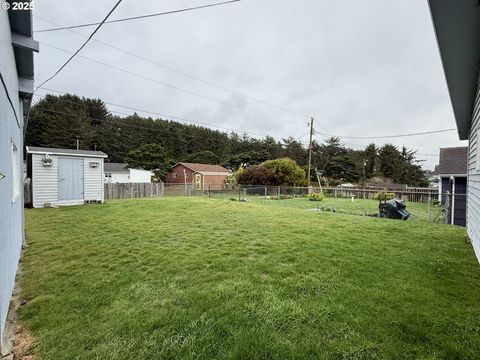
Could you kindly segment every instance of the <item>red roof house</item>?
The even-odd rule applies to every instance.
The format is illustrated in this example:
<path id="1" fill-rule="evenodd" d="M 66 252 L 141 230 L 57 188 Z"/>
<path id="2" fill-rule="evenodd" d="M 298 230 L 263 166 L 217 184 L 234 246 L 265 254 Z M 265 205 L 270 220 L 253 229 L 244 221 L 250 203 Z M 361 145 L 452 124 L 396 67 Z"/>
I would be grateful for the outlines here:
<path id="1" fill-rule="evenodd" d="M 225 180 L 233 173 L 229 170 L 219 165 L 215 165 L 205 164 L 180 162 L 174 165 L 171 172 L 166 176 L 166 183 L 171 184 L 178 184 L 187 185 L 191 188 L 197 190 L 220 190 L 225 188 Z"/>

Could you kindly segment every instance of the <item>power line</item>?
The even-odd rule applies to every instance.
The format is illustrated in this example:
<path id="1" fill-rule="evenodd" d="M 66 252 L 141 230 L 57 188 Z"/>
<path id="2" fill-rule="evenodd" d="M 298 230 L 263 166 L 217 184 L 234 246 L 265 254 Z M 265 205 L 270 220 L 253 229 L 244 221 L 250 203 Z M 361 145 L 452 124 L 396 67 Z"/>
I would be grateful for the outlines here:
<path id="1" fill-rule="evenodd" d="M 123 122 L 118 122 L 118 120 L 112 119 L 103 119 L 91 117 L 87 117 L 88 120 L 96 120 L 100 121 L 103 125 L 107 125 L 113 127 L 117 129 L 121 129 L 125 127 L 129 128 L 133 128 L 142 130 L 146 130 L 150 132 L 155 132 L 160 133 L 163 135 L 167 134 L 184 136 L 184 137 L 193 139 L 195 135 L 189 134 L 184 134 L 164 129 L 157 129 L 150 126 L 130 124 Z M 36 111 L 72 116 L 79 117 L 79 114 L 75 114 L 42 108 L 36 107 L 35 109 Z M 202 137 L 202 140 L 209 140 L 218 141 L 218 138 L 208 137 Z M 286 144 L 282 142 L 283 139 L 270 136 L 278 141 L 282 146 Z M 222 134 L 220 131 L 220 134 L 228 137 L 229 134 L 224 132 Z M 124 118 L 120 120 L 125 120 Z"/>
<path id="2" fill-rule="evenodd" d="M 184 12 L 201 9 L 223 5 L 238 2 L 242 0 L 231 0 L 227 1 L 199 6 L 168 11 L 164 12 L 152 13 L 143 15 L 123 18 L 102 22 L 106 24 L 128 21 L 147 18 Z M 62 26 L 55 28 L 45 29 L 41 30 L 37 30 L 38 33 L 43 32 L 48 32 L 62 30 L 66 30 L 70 29 L 88 27 L 101 24 L 103 23 L 94 22 L 95 23 L 86 23 L 77 25 L 67 26 Z"/>
<path id="3" fill-rule="evenodd" d="M 435 157 L 439 157 L 439 154 L 430 154 L 420 153 L 416 153 L 416 155 L 425 156 Z"/>
<path id="4" fill-rule="evenodd" d="M 345 145 L 352 146 L 360 149 L 364 149 L 369 145 L 363 145 L 355 144 L 347 142 L 341 142 Z M 435 157 L 439 157 L 439 154 L 435 154 L 421 153 L 415 152 L 415 155 L 424 156 Z M 323 139 L 322 140 L 324 141 L 328 138 L 326 137 Z M 340 136 L 335 136 L 338 137 Z"/>
<path id="5" fill-rule="evenodd" d="M 62 71 L 73 58 L 79 54 L 79 53 L 87 44 L 95 34 L 102 26 L 108 18 L 114 11 L 119 5 L 122 1 L 123 0 L 118 0 L 116 4 L 114 6 L 107 14 L 104 18 L 90 35 L 87 39 L 71 56 L 53 75 L 48 78 L 37 87 L 34 91 L 34 94 L 38 87 L 42 86 L 51 80 Z"/>
<path id="6" fill-rule="evenodd" d="M 0 71 L 0 80 L 4 89 L 8 101 L 14 114 L 18 127 L 21 127 L 21 125 L 18 117 L 14 106 L 12 101 L 2 74 Z"/>
<path id="7" fill-rule="evenodd" d="M 161 120 L 169 121 L 168 117 L 169 118 L 179 120 L 191 123 L 208 127 L 215 127 L 220 129 L 242 134 L 242 133 L 251 135 L 255 136 L 270 137 L 279 141 L 283 142 L 285 140 L 282 138 L 276 137 L 266 134 L 262 134 L 243 130 L 230 128 L 226 127 L 217 126 L 205 123 L 198 122 L 191 120 L 158 113 L 156 113 L 136 108 L 111 103 L 103 102 L 110 105 L 116 106 L 136 111 L 147 113 L 159 116 L 166 117 L 166 118 Z M 38 106 L 34 108 L 36 110 L 54 113 L 63 115 L 76 116 L 79 114 L 73 114 L 71 113 L 54 110 L 43 108 L 39 108 Z M 132 116 L 132 114 L 109 110 L 110 112 L 119 114 L 127 116 Z M 92 120 L 107 121 L 116 121 L 112 119 L 108 119 L 88 118 Z M 57 99 L 57 100 L 65 103 L 78 104 L 73 102 L 61 99 Z M 97 109 L 97 107 L 84 104 L 82 103 L 83 107 L 87 107 Z M 123 124 L 119 124 L 119 126 L 133 126 L 135 125 Z M 34 96 L 41 97 L 40 95 L 36 95 Z M 190 124 L 184 124 L 187 125 L 192 125 Z M 302 143 L 301 141 L 298 142 Z"/>
<path id="8" fill-rule="evenodd" d="M 108 102 L 102 100 L 103 103 L 107 105 L 118 107 L 134 111 L 157 116 L 161 118 L 170 119 L 207 127 L 212 127 L 224 130 L 236 132 L 240 133 L 244 133 L 256 136 L 270 136 L 270 135 L 263 134 L 244 130 L 230 128 L 192 120 L 185 118 L 163 113 L 155 112 L 139 108 Z M 64 95 L 67 93 L 62 92 L 52 89 L 42 87 L 41 89 L 53 92 Z M 131 116 L 132 114 L 110 110 L 110 112 L 118 114 L 127 116 Z M 78 104 L 73 102 L 62 99 L 55 99 L 61 102 L 73 104 Z M 96 108 L 95 106 L 83 105 L 92 108 Z M 44 98 L 45 97 L 37 94 L 35 96 Z M 283 139 L 277 137 L 276 139 Z"/>
<path id="9" fill-rule="evenodd" d="M 262 100 L 246 94 L 212 82 L 195 76 L 176 69 L 170 66 L 165 65 L 157 62 L 124 49 L 99 40 L 94 38 L 93 41 L 102 45 L 113 49 L 136 58 L 148 63 L 158 66 L 167 70 L 207 85 L 233 94 L 238 95 L 253 101 L 276 108 L 283 111 L 296 115 L 303 117 L 309 118 L 309 116 L 305 114 Z M 60 26 L 60 25 L 46 19 L 36 16 L 34 16 L 42 21 L 55 25 Z M 69 31 L 77 35 L 83 37 L 87 36 L 77 31 L 71 30 L 69 28 Z"/>
<path id="10" fill-rule="evenodd" d="M 402 134 L 391 135 L 375 136 L 350 136 L 336 135 L 319 132 L 315 132 L 321 135 L 341 138 L 350 139 L 375 139 L 396 138 L 405 137 L 416 136 L 432 134 L 439 133 L 454 131 L 458 130 L 454 128 L 450 128 L 452 129 L 445 129 L 429 131 L 412 133 Z"/>
<path id="11" fill-rule="evenodd" d="M 78 55 L 78 57 L 82 58 L 115 70 L 124 73 L 149 81 L 156 84 L 189 94 L 189 95 L 201 98 L 208 100 L 212 102 L 218 103 L 224 106 L 232 108 L 259 116 L 268 119 L 293 124 L 298 126 L 298 123 L 289 121 L 276 117 L 267 115 L 219 100 L 182 88 L 176 86 L 171 84 L 156 80 L 146 76 L 132 72 L 128 70 L 109 64 L 105 63 L 89 57 L 82 55 Z M 64 52 L 71 53 L 70 51 L 44 42 L 40 42 L 41 44 L 46 46 L 51 47 Z M 42 87 L 41 85 L 36 88 Z"/>

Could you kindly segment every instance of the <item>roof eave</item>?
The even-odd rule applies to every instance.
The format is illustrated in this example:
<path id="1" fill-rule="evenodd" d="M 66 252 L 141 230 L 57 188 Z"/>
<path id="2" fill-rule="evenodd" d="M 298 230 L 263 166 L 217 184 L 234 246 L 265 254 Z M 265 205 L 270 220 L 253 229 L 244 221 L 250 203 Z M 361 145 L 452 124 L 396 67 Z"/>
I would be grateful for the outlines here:
<path id="1" fill-rule="evenodd" d="M 468 139 L 476 92 L 480 55 L 480 8 L 477 1 L 469 0 L 429 0 L 430 12 L 436 35 L 438 47 L 441 57 L 446 80 L 460 139 L 464 141 Z"/>
<path id="2" fill-rule="evenodd" d="M 76 153 L 62 152 L 60 148 L 58 151 L 48 151 L 51 149 L 41 150 L 33 150 L 28 147 L 30 146 L 26 146 L 26 153 L 31 154 L 38 154 L 43 155 L 48 154 L 66 156 L 88 157 L 99 158 L 108 158 L 108 155 L 102 152 L 99 152 L 96 154 Z"/>

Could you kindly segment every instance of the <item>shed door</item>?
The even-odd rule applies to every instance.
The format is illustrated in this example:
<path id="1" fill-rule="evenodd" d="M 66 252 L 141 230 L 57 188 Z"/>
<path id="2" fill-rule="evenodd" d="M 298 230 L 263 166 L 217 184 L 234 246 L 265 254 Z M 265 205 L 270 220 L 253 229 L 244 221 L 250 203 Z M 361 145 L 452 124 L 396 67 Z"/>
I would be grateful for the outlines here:
<path id="1" fill-rule="evenodd" d="M 59 158 L 59 200 L 78 200 L 84 198 L 84 159 Z"/>

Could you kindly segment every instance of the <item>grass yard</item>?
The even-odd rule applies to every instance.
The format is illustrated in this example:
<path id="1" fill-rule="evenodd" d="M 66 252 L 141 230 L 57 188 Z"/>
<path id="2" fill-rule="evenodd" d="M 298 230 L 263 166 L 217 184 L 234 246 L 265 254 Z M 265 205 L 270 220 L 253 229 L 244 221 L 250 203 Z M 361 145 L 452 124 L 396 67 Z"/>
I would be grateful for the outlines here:
<path id="1" fill-rule="evenodd" d="M 330 211 L 335 208 L 335 212 L 357 215 L 378 215 L 379 201 L 374 199 L 365 199 L 359 198 L 352 201 L 351 198 L 342 198 L 326 197 L 321 201 L 311 201 L 307 198 L 302 197 L 285 199 L 264 199 L 266 197 L 255 195 L 245 196 L 246 201 L 257 202 L 263 205 L 287 207 L 292 207 L 304 209 L 317 209 L 323 211 Z M 409 220 L 418 220 L 439 222 L 443 222 L 444 217 L 444 213 L 441 207 L 437 205 L 430 205 L 426 203 L 406 201 L 407 208 L 411 215 Z"/>
<path id="2" fill-rule="evenodd" d="M 23 256 L 22 297 L 28 301 L 20 310 L 20 319 L 38 342 L 36 350 L 40 359 L 397 359 L 475 359 L 480 355 L 480 268 L 461 228 L 423 222 L 401 221 L 306 211 L 301 209 L 200 198 L 162 198 L 110 202 L 104 205 L 28 210 L 26 214 L 28 245 Z"/>

